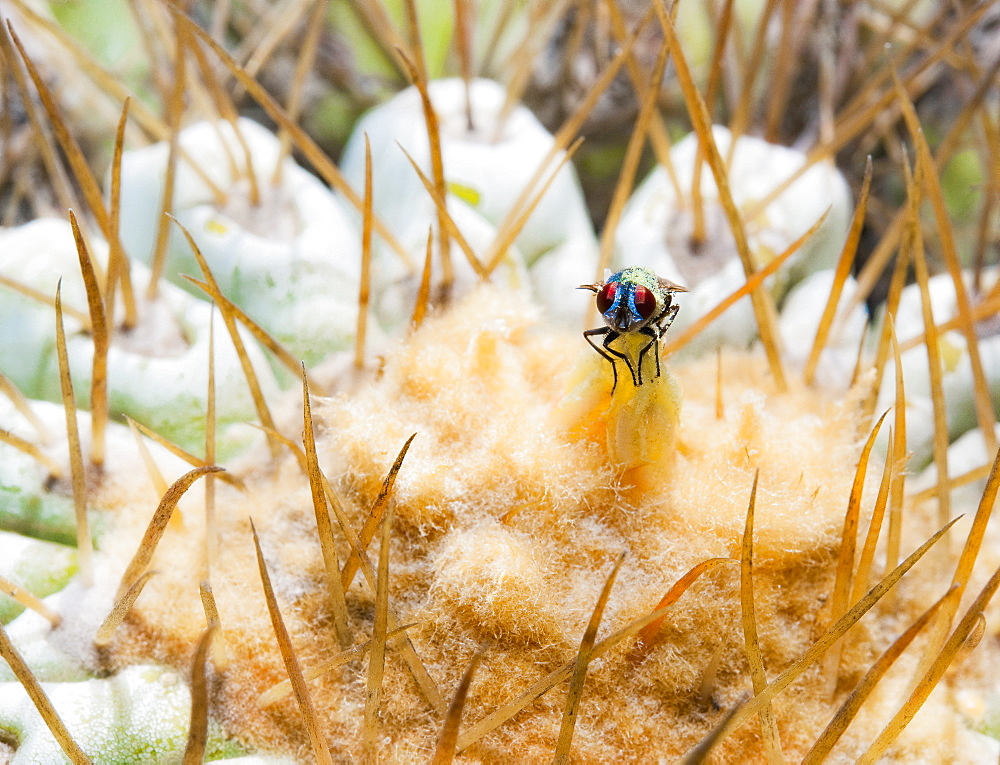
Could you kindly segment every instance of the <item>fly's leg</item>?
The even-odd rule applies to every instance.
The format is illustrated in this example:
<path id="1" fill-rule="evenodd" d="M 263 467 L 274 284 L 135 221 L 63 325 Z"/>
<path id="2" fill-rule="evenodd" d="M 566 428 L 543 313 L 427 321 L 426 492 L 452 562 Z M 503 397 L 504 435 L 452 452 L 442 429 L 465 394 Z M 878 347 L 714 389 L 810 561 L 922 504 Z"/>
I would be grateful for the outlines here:
<path id="1" fill-rule="evenodd" d="M 675 319 L 680 307 L 679 305 L 675 304 L 668 308 L 657 321 L 658 329 L 658 337 L 661 338 L 669 328 Z"/>
<path id="2" fill-rule="evenodd" d="M 665 310 L 657 323 L 643 327 L 639 332 L 652 338 L 650 342 L 641 349 L 638 356 L 639 374 L 639 384 L 642 384 L 642 359 L 651 347 L 655 348 L 656 372 L 655 376 L 659 377 L 661 373 L 659 347 L 659 341 L 673 322 L 679 310 L 680 305 L 673 305 Z"/>
<path id="3" fill-rule="evenodd" d="M 612 392 L 616 389 L 618 376 L 614 357 L 597 345 L 591 338 L 597 336 L 604 335 L 609 336 L 614 333 L 617 338 L 617 334 L 612 332 L 607 326 L 584 331 L 583 335 L 588 343 L 593 347 L 596 352 L 611 364 L 613 372 L 614 380 Z M 606 337 L 604 343 L 605 347 L 610 340 Z"/>
<path id="4" fill-rule="evenodd" d="M 638 387 L 641 383 L 641 377 L 637 379 L 636 372 L 632 365 L 631 360 L 627 354 L 610 347 L 610 343 L 619 338 L 622 334 L 610 329 L 603 343 L 604 349 L 611 355 L 624 361 L 631 375 L 634 387 Z M 614 393 L 614 386 L 611 392 Z"/>
<path id="5" fill-rule="evenodd" d="M 654 354 L 656 361 L 656 377 L 660 377 L 660 364 L 658 343 L 661 335 L 654 327 L 648 325 L 639 330 L 639 333 L 647 336 L 651 338 L 649 342 L 639 351 L 638 358 L 638 370 L 639 368 L 638 381 L 640 386 L 642 383 L 642 363 L 644 355 L 648 352 L 650 348 L 655 348 Z"/>
<path id="6" fill-rule="evenodd" d="M 605 359 L 612 365 L 614 378 L 612 394 L 616 388 L 618 380 L 617 367 L 615 362 L 616 358 L 622 359 L 627 365 L 632 376 L 633 381 L 637 386 L 635 373 L 627 355 L 610 347 L 609 344 L 620 337 L 619 333 L 607 327 L 602 327 L 584 331 L 583 334 L 588 343 Z M 599 347 L 591 338 L 604 334 L 604 339 Z"/>

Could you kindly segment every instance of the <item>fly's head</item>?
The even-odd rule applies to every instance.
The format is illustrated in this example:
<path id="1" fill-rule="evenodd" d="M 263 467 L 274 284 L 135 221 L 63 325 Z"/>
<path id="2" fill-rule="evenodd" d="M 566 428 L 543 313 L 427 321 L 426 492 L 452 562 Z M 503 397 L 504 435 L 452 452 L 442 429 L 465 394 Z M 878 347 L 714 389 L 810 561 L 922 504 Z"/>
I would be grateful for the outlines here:
<path id="1" fill-rule="evenodd" d="M 580 289 L 589 289 L 595 292 L 597 308 L 609 328 L 620 334 L 635 332 L 665 316 L 672 306 L 672 293 L 687 291 L 684 287 L 659 277 L 650 269 L 639 267 L 630 267 L 610 275 L 605 281 L 589 285 L 581 285 Z"/>

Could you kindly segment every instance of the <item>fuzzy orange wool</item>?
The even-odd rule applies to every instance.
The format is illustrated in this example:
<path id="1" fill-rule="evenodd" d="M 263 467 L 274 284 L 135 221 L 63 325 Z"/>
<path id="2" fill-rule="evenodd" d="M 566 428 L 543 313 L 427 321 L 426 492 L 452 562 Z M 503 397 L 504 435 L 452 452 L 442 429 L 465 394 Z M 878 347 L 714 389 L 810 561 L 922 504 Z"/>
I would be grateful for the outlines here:
<path id="1" fill-rule="evenodd" d="M 590 665 L 572 746 L 574 762 L 673 760 L 697 743 L 751 687 L 741 619 L 739 555 L 753 475 L 760 470 L 754 543 L 756 627 L 765 671 L 771 679 L 806 651 L 827 627 L 841 527 L 864 433 L 858 400 L 794 386 L 785 394 L 774 391 L 762 356 L 725 351 L 721 356 L 723 417 L 716 417 L 716 357 L 672 368 L 683 392 L 676 450 L 636 488 L 613 462 L 602 439 L 568 433 L 556 412 L 581 354 L 594 354 L 578 334 L 553 331 L 537 323 L 533 309 L 511 295 L 483 288 L 388 350 L 382 376 L 348 394 L 313 401 L 320 463 L 358 531 L 401 445 L 416 433 L 393 490 L 389 602 L 446 701 L 476 650 L 486 649 L 466 702 L 463 731 L 574 657 L 605 578 L 619 553 L 628 553 L 604 614 L 598 640 L 652 611 L 674 582 L 706 558 L 732 558 L 699 578 L 675 604 L 647 655 L 635 657 L 627 640 Z M 234 468 L 248 484 L 246 492 L 219 486 L 220 556 L 211 574 L 230 663 L 211 680 L 213 710 L 231 733 L 256 747 L 308 755 L 307 735 L 293 699 L 261 709 L 257 696 L 286 677 L 266 612 L 247 519 L 253 517 L 294 647 L 303 666 L 315 665 L 338 654 L 307 479 L 290 452 L 277 466 L 262 455 Z M 198 595 L 203 529 L 195 499 L 179 527 L 169 529 L 153 562 L 154 576 L 109 650 L 112 664 L 149 657 L 185 666 L 205 622 Z M 380 715 L 380 755 L 387 761 L 426 762 L 433 751 L 442 720 L 427 704 L 390 640 Z M 558 737 L 567 685 L 563 682 L 459 756 L 471 762 L 548 762 Z M 339 757 L 361 755 L 367 659 L 357 659 L 308 684 L 331 750 Z M 784 756 L 801 757 L 842 701 L 844 689 L 831 701 L 819 662 L 773 702 Z M 899 631 L 879 626 L 877 610 L 847 635 L 840 677 L 855 682 Z M 880 723 L 859 717 L 833 753 L 836 761 L 850 761 L 871 741 L 894 704 L 875 694 Z M 763 758 L 760 723 L 754 718 L 720 744 L 719 761 L 744 762 Z M 371 637 L 374 596 L 358 573 L 346 597 L 355 644 Z M 149 517 L 146 509 L 123 515 L 104 548 L 127 561 Z M 955 752 L 967 730 L 943 706 L 935 745 Z M 341 564 L 350 550 L 339 537 Z M 863 507 L 870 509 L 875 493 L 867 490 Z"/>

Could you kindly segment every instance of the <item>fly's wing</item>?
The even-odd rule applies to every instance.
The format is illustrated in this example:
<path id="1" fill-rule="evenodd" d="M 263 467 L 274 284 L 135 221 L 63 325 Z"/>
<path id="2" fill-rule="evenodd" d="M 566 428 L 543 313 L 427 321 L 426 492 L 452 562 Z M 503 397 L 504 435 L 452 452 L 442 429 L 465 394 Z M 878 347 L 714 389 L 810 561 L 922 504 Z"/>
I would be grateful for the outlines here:
<path id="1" fill-rule="evenodd" d="M 580 285 L 577 289 L 587 289 L 597 293 L 605 286 L 612 275 L 611 270 L 606 268 L 604 272 L 604 280 L 590 284 Z"/>
<path id="2" fill-rule="evenodd" d="M 660 287 L 670 292 L 689 292 L 688 288 L 680 285 L 668 279 L 658 276 L 657 279 Z"/>

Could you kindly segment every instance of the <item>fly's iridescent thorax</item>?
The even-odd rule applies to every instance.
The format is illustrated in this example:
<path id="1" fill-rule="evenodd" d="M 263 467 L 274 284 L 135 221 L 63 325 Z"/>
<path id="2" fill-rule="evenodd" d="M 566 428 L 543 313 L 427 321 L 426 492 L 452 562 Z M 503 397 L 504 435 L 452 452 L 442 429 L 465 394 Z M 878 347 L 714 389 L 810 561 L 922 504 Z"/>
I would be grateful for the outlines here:
<path id="1" fill-rule="evenodd" d="M 669 307 L 671 299 L 668 291 L 662 288 L 654 272 L 649 269 L 638 267 L 631 267 L 619 271 L 611 275 L 597 293 L 596 300 L 598 309 L 607 325 L 618 332 L 625 333 L 639 330 L 658 317 Z"/>

